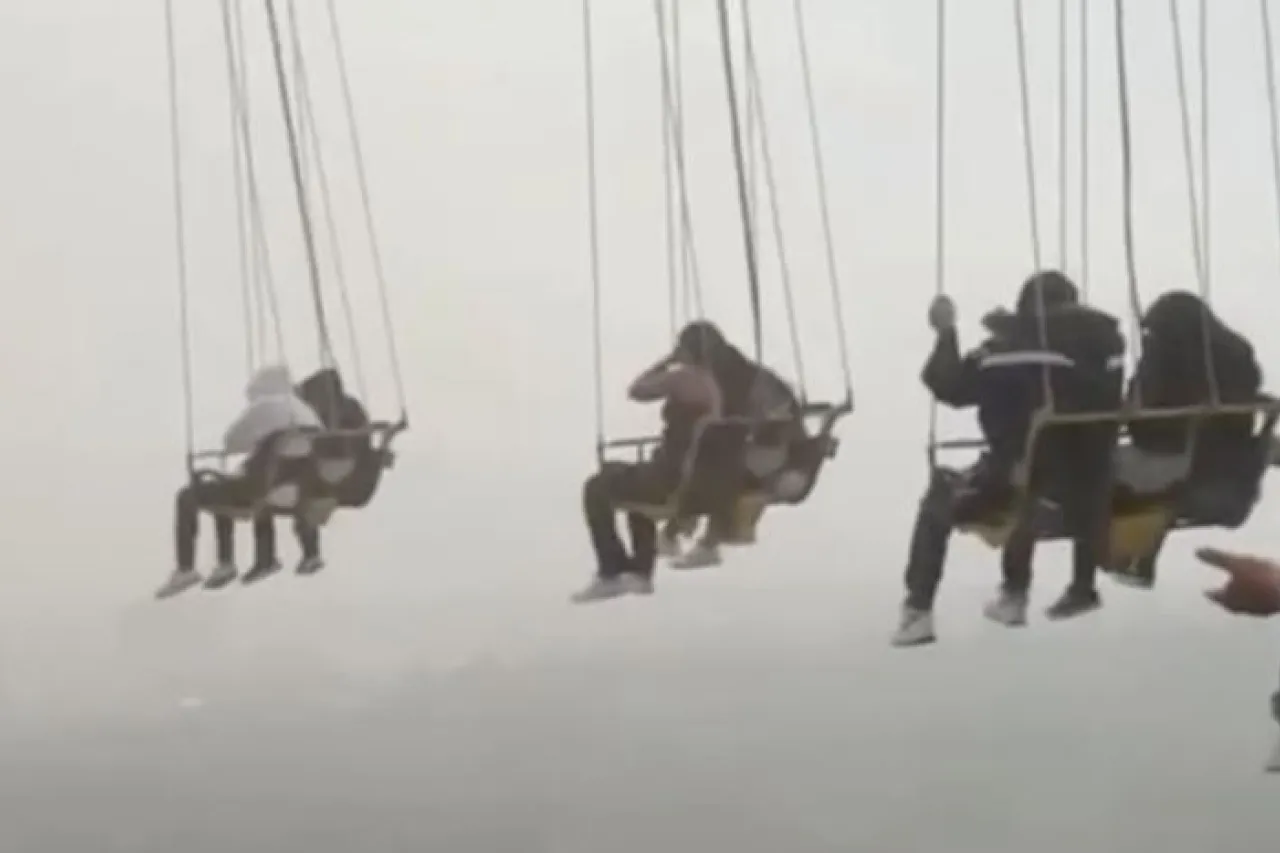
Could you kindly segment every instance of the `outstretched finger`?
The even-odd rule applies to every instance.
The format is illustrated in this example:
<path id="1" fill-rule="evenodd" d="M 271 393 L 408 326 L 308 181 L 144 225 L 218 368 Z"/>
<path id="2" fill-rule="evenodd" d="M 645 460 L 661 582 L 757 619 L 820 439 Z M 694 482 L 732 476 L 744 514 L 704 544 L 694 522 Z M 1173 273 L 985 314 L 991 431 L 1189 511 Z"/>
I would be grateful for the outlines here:
<path id="1" fill-rule="evenodd" d="M 1238 555 L 1212 547 L 1203 547 L 1196 550 L 1195 555 L 1201 561 L 1209 565 L 1219 568 L 1227 569 L 1234 565 L 1238 559 Z"/>
<path id="2" fill-rule="evenodd" d="M 1272 571 L 1272 563 L 1256 556 L 1226 551 L 1216 548 L 1206 547 L 1196 550 L 1196 557 L 1206 564 L 1221 569 L 1235 575 L 1243 574 L 1248 575 L 1255 575 Z"/>

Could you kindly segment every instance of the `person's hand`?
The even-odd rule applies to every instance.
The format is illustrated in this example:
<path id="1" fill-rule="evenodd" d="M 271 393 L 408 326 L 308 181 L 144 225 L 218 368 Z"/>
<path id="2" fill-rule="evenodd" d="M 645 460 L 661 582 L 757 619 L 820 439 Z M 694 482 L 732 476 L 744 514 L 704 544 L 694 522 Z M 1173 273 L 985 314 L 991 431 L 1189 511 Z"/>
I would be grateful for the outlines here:
<path id="1" fill-rule="evenodd" d="M 1219 588 L 1206 591 L 1206 597 L 1229 612 L 1235 614 L 1265 617 L 1280 614 L 1280 567 L 1275 562 L 1254 556 L 1223 551 L 1212 548 L 1197 549 L 1196 555 L 1202 562 L 1223 570 L 1229 575 L 1227 582 Z"/>
<path id="2" fill-rule="evenodd" d="M 957 311 L 954 301 L 944 294 L 938 294 L 931 303 L 928 312 L 928 322 L 935 332 L 940 333 L 954 329 L 956 325 Z"/>

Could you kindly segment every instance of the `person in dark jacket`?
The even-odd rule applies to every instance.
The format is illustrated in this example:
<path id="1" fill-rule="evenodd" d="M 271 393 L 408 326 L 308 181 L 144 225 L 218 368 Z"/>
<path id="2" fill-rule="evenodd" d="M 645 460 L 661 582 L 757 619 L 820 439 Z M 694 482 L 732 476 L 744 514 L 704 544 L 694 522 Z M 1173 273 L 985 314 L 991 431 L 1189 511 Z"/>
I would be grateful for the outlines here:
<path id="1" fill-rule="evenodd" d="M 1142 409 L 1191 408 L 1215 403 L 1249 405 L 1259 401 L 1263 376 L 1250 341 L 1226 325 L 1201 298 L 1187 291 L 1163 293 L 1148 309 L 1142 320 L 1143 342 L 1142 355 L 1128 392 L 1132 403 Z M 1175 464 L 1167 467 L 1188 478 L 1180 510 L 1192 516 L 1204 516 L 1242 523 L 1259 497 L 1260 471 L 1265 459 L 1255 437 L 1255 418 L 1253 414 L 1216 416 L 1198 420 L 1192 417 L 1137 419 L 1128 426 L 1133 450 L 1121 461 L 1158 467 L 1162 461 L 1184 461 L 1191 450 L 1189 470 Z M 1116 580 L 1142 587 L 1154 586 L 1159 545 L 1133 567 L 1117 567 Z"/>
<path id="2" fill-rule="evenodd" d="M 340 495 L 343 481 L 357 477 L 369 467 L 382 465 L 372 446 L 372 437 L 366 432 L 357 432 L 367 428 L 370 422 L 364 406 L 346 390 L 339 371 L 333 368 L 322 368 L 296 385 L 296 394 L 317 413 L 326 431 L 358 431 L 353 435 L 322 435 L 314 443 L 313 458 L 317 477 L 312 482 L 312 488 L 332 489 Z M 261 555 L 243 579 L 243 583 L 254 583 L 280 570 L 277 558 L 274 519 L 268 515 L 255 519 L 254 532 L 257 552 Z M 324 568 L 319 529 L 300 514 L 294 516 L 294 530 L 303 554 L 296 570 L 299 575 L 315 574 Z M 326 477 L 323 472 L 336 469 L 339 474 Z"/>
<path id="3" fill-rule="evenodd" d="M 934 471 L 915 522 L 905 578 L 907 596 L 893 644 L 906 647 L 934 641 L 932 612 L 952 528 L 1017 507 L 1030 514 L 1043 498 L 1059 504 L 1074 540 L 1073 579 L 1065 594 L 1046 611 L 1054 619 L 1074 617 L 1100 605 L 1094 579 L 1109 525 L 1111 457 L 1117 432 L 1114 421 L 1051 428 L 1038 435 L 1029 462 L 1028 495 L 1019 503 L 1013 474 L 1024 459 L 1036 412 L 1050 405 L 1056 413 L 1111 412 L 1120 406 L 1123 389 L 1123 340 L 1116 319 L 1079 303 L 1075 286 L 1058 271 L 1037 272 L 1024 283 L 1013 312 L 993 312 L 984 321 L 991 335 L 976 349 L 962 356 L 956 331 L 954 304 L 942 296 L 930 308 L 930 322 L 938 336 L 921 378 L 939 402 L 957 408 L 976 407 L 987 450 L 968 472 Z M 1034 540 L 1033 518 L 1027 514 L 1019 523 L 1005 555 L 1005 584 L 999 599 L 988 608 L 1013 625 L 1025 620 L 1026 595 Z"/>

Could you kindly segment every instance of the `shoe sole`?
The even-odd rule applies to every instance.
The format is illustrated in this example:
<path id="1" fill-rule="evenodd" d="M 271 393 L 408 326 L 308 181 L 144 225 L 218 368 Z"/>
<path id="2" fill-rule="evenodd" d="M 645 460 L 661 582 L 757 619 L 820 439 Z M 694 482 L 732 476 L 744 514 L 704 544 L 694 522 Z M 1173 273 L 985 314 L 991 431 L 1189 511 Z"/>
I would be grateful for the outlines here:
<path id="1" fill-rule="evenodd" d="M 173 598 L 193 588 L 201 586 L 200 581 L 193 581 L 192 583 L 172 589 L 168 589 L 157 592 L 155 596 L 157 600 L 165 600 Z"/>
<path id="2" fill-rule="evenodd" d="M 209 579 L 202 585 L 205 590 L 215 591 L 223 589 L 234 583 L 237 579 L 237 575 L 232 575 L 224 579 Z"/>
<path id="3" fill-rule="evenodd" d="M 1101 602 L 1088 607 L 1074 610 L 1067 612 L 1056 612 L 1051 609 L 1045 611 L 1045 617 L 1052 621 L 1064 621 L 1083 616 L 1101 609 Z"/>
<path id="4" fill-rule="evenodd" d="M 241 579 L 241 583 L 246 586 L 255 584 L 272 576 L 279 573 L 282 569 L 276 568 L 267 572 L 259 573 L 247 573 Z"/>
<path id="5" fill-rule="evenodd" d="M 1117 585 L 1133 589 L 1151 590 L 1155 584 L 1154 580 L 1148 580 L 1134 576 L 1125 574 L 1118 573 L 1111 575 L 1112 582 Z"/>
<path id="6" fill-rule="evenodd" d="M 1028 623 L 1028 619 L 1024 617 L 1020 619 L 1012 620 L 1003 619 L 993 615 L 984 613 L 985 618 L 989 621 L 1004 627 L 1017 628 L 1026 627 Z"/>
<path id="7" fill-rule="evenodd" d="M 673 562 L 670 566 L 671 569 L 677 571 L 695 571 L 715 568 L 723 564 L 719 562 L 711 563 L 687 564 L 677 564 Z"/>
<path id="8" fill-rule="evenodd" d="M 937 636 L 929 636 L 929 637 L 907 642 L 891 641 L 891 646 L 895 648 L 910 648 L 931 645 L 937 642 Z"/>

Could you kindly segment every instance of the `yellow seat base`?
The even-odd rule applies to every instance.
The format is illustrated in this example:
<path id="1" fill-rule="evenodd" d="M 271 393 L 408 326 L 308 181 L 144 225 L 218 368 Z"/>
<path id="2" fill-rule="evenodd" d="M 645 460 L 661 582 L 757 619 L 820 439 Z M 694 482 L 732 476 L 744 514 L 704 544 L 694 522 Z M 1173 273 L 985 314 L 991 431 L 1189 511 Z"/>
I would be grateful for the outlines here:
<path id="1" fill-rule="evenodd" d="M 1109 549 L 1109 562 L 1127 563 L 1145 557 L 1153 551 L 1163 534 L 1167 532 L 1174 519 L 1172 509 L 1162 506 L 1157 506 L 1139 511 L 1113 516 L 1111 523 Z M 976 536 L 992 548 L 1003 548 L 1007 543 L 1015 526 L 1015 516 L 1011 513 L 1005 515 L 998 521 L 964 526 L 959 530 Z"/>

